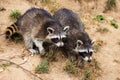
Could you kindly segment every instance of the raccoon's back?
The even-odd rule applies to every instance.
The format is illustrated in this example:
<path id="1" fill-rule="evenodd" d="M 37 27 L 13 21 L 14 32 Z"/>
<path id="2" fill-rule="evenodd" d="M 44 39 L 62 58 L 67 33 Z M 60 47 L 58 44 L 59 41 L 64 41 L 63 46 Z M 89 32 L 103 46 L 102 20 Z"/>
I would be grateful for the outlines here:
<path id="1" fill-rule="evenodd" d="M 43 37 L 48 34 L 44 32 L 47 32 L 43 30 L 45 30 L 44 24 L 48 21 L 52 20 L 52 17 L 46 10 L 37 8 L 33 8 L 31 9 L 30 9 L 23 14 L 23 16 L 22 16 L 17 20 L 16 24 L 17 24 L 19 28 L 19 32 L 24 36 L 26 34 L 28 34 L 32 36 L 40 37 L 40 36 Z M 38 34 L 39 32 L 39 35 Z"/>
<path id="2" fill-rule="evenodd" d="M 49 18 L 51 18 L 51 16 L 48 12 L 43 9 L 35 8 L 31 8 L 33 9 L 30 9 L 23 14 L 23 16 L 22 16 L 18 19 L 16 23 L 20 30 L 23 35 L 24 33 L 30 31 L 28 32 L 33 32 L 31 31 L 35 28 L 41 28 L 41 27 L 44 23 L 45 21 L 45 17 L 48 17 L 46 19 Z"/>
<path id="3" fill-rule="evenodd" d="M 65 25 L 70 26 L 70 30 L 76 29 L 82 31 L 80 32 L 84 32 L 84 27 L 78 15 L 71 10 L 63 8 L 63 9 L 58 10 L 54 15 L 55 18 L 60 21 L 60 22 L 63 26 L 67 26 Z"/>

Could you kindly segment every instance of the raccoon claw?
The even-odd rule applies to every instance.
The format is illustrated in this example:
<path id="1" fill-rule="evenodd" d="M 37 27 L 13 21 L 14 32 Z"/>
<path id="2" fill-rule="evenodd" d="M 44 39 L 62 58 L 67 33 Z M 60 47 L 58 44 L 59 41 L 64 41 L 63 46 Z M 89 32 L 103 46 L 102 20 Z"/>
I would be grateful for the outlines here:
<path id="1" fill-rule="evenodd" d="M 33 55 L 39 52 L 38 51 L 34 49 L 29 49 L 30 53 L 31 51 L 31 56 L 35 56 Z"/>

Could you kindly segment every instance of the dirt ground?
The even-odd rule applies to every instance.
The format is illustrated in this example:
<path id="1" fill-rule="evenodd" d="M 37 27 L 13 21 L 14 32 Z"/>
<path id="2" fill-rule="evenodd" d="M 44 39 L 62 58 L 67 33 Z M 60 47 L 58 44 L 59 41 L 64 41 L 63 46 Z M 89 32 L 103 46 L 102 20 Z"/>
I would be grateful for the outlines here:
<path id="1" fill-rule="evenodd" d="M 103 13 L 105 5 L 106 0 L 79 0 L 81 1 L 80 3 L 76 0 L 58 0 L 54 1 L 59 5 L 59 8 L 63 7 L 68 8 L 72 10 L 77 13 L 80 17 L 86 28 L 86 30 L 89 34 L 89 35 L 92 39 L 96 39 L 96 41 L 102 41 L 103 43 L 101 48 L 100 51 L 97 52 L 93 54 L 93 58 L 97 60 L 100 64 L 100 67 L 102 71 L 100 75 L 102 75 L 97 77 L 93 80 L 120 80 L 120 35 L 119 37 L 120 31 L 120 27 L 117 29 L 110 25 L 110 20 L 115 19 L 117 22 L 119 26 L 120 24 L 120 1 L 118 0 L 117 1 L 117 9 L 106 12 L 108 13 Z M 0 59 L 6 59 L 14 62 L 18 64 L 21 64 L 21 66 L 30 71 L 34 73 L 35 66 L 39 64 L 40 63 L 42 59 L 39 55 L 31 56 L 30 56 L 28 51 L 26 49 L 25 51 L 24 45 L 21 41 L 21 43 L 17 43 L 11 42 L 5 39 L 4 35 L 0 35 Z M 43 5 L 35 0 L 37 2 L 35 3 L 28 2 L 32 0 L 0 0 L 0 8 L 5 8 L 6 10 L 4 11 L 0 11 L 0 34 L 2 34 L 7 26 L 8 26 L 13 23 L 10 19 L 9 17 L 11 10 L 18 10 L 23 13 L 28 9 L 32 7 L 36 7 L 43 8 L 49 11 L 51 11 L 51 7 L 47 6 L 48 5 Z M 62 56 L 60 56 L 56 62 L 52 62 L 50 65 L 50 71 L 49 73 L 41 74 L 37 74 L 37 75 L 45 80 L 81 80 L 81 76 L 77 76 L 71 75 L 64 71 L 63 69 L 65 62 L 66 59 Z M 4 69 L 5 68 L 0 67 L 0 80 L 38 80 L 29 74 L 24 72 L 24 71 L 17 67 L 13 65 L 12 65 L 8 67 Z M 106 16 L 106 20 L 102 22 L 99 22 L 93 19 L 95 15 L 102 15 Z M 99 28 L 107 28 L 109 31 L 105 33 L 101 33 L 97 31 L 95 31 Z M 24 58 L 28 60 L 24 64 Z"/>

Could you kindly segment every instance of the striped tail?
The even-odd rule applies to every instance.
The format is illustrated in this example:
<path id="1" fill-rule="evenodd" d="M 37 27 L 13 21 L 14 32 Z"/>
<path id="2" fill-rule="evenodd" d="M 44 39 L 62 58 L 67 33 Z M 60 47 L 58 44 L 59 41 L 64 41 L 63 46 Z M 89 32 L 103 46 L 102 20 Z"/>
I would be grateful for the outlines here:
<path id="1" fill-rule="evenodd" d="M 18 32 L 18 26 L 17 28 L 16 24 L 12 24 L 11 26 L 7 27 L 5 32 L 6 38 L 10 38 L 14 33 Z"/>

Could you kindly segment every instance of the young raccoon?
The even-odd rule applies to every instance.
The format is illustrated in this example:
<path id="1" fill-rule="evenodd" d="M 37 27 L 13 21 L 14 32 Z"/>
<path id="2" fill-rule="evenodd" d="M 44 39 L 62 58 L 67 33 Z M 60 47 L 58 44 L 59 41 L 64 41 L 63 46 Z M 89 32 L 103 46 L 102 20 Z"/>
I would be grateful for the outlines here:
<path id="1" fill-rule="evenodd" d="M 54 15 L 55 18 L 60 21 L 60 23 L 64 26 L 70 26 L 70 28 L 67 34 L 67 40 L 65 44 L 62 49 L 68 57 L 74 57 L 72 58 L 77 59 L 79 56 L 82 57 L 82 61 L 86 61 L 90 62 L 92 58 L 93 57 L 91 57 L 94 50 L 93 44 L 93 40 L 92 42 L 88 35 L 85 31 L 84 27 L 81 21 L 78 17 L 77 14 L 76 14 L 72 11 L 68 9 L 63 8 L 63 9 L 58 10 Z"/>
<path id="2" fill-rule="evenodd" d="M 51 16 L 50 13 L 49 13 L 45 10 L 43 9 L 33 8 L 28 10 L 27 10 L 12 26 L 8 27 L 5 33 L 6 33 L 6 37 L 9 37 L 16 32 L 17 32 L 22 35 L 25 43 L 26 48 L 33 54 L 38 52 L 37 50 L 33 49 L 34 44 L 35 46 L 39 48 L 38 49 L 40 53 L 40 54 L 44 54 L 45 52 L 43 46 L 43 42 L 46 42 L 51 43 L 57 46 L 58 47 L 60 47 L 64 45 L 64 42 L 63 41 L 66 37 L 66 33 L 69 29 L 69 26 L 67 26 L 63 28 L 60 23 Z"/>

